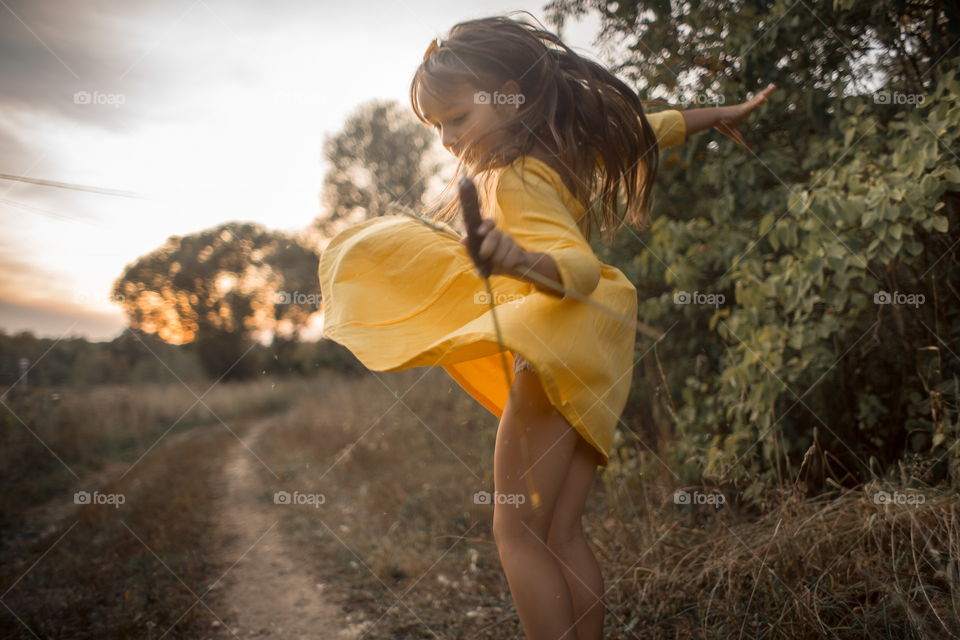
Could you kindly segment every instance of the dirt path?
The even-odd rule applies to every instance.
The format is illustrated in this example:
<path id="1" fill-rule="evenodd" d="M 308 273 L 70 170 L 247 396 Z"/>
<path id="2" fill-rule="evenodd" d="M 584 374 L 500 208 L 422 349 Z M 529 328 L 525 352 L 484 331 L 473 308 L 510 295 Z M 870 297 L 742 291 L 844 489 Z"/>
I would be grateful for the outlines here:
<path id="1" fill-rule="evenodd" d="M 319 639 L 345 640 L 358 638 L 363 633 L 363 625 L 351 625 L 340 610 L 326 602 L 322 588 L 296 559 L 309 550 L 289 548 L 279 530 L 278 514 L 262 502 L 263 486 L 258 480 L 260 461 L 238 441 L 226 454 L 224 470 L 226 490 L 220 506 L 218 539 L 232 541 L 224 547 L 222 559 L 227 567 L 236 562 L 217 587 L 222 605 L 216 607 L 228 629 L 222 629 L 229 637 L 284 640 Z M 269 427 L 269 420 L 261 420 L 241 437 L 248 447 L 256 453 L 258 440 Z"/>

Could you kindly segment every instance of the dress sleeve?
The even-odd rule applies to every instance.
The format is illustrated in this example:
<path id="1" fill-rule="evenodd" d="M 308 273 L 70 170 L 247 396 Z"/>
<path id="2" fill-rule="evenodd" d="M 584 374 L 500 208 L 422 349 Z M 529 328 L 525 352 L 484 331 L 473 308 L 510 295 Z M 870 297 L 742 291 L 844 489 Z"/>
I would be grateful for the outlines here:
<path id="1" fill-rule="evenodd" d="M 665 148 L 679 145 L 685 142 L 686 138 L 686 126 L 681 111 L 677 110 L 667 110 L 654 113 L 644 114 L 654 131 L 660 147 Z"/>
<path id="2" fill-rule="evenodd" d="M 564 288 L 586 296 L 596 288 L 601 276 L 601 263 L 578 228 L 571 212 L 564 204 L 560 195 L 549 177 L 537 166 L 530 162 L 524 169 L 523 180 L 516 166 L 507 167 L 501 174 L 496 187 L 497 208 L 502 218 L 495 221 L 506 233 L 510 234 L 523 249 L 548 254 L 555 260 Z M 564 294 L 561 299 L 568 299 L 568 295 Z"/>

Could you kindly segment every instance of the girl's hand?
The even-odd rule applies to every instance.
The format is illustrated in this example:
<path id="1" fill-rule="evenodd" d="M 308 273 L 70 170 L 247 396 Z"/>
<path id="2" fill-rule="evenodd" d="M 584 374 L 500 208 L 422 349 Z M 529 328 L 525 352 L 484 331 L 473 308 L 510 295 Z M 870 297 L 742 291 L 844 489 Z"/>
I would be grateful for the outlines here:
<path id="1" fill-rule="evenodd" d="M 478 228 L 478 233 L 482 239 L 479 251 L 480 259 L 490 259 L 491 275 L 502 274 L 517 277 L 528 267 L 527 252 L 518 245 L 510 235 L 495 228 L 494 220 L 485 217 Z M 467 236 L 461 239 L 461 245 L 467 246 Z"/>
<path id="2" fill-rule="evenodd" d="M 735 126 L 741 122 L 749 116 L 752 111 L 760 105 L 766 102 L 768 96 L 773 92 L 776 87 L 775 83 L 770 83 L 767 87 L 745 102 L 738 104 L 720 108 L 721 115 L 715 127 L 724 134 L 748 148 L 741 134 Z"/>

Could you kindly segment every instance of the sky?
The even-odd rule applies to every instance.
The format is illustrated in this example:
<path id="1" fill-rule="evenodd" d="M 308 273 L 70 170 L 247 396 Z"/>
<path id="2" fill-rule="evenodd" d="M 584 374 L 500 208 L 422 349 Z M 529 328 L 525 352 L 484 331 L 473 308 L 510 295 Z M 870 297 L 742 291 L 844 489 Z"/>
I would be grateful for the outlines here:
<path id="1" fill-rule="evenodd" d="M 408 85 L 429 41 L 462 20 L 524 9 L 546 24 L 543 2 L 372 0 L 360 3 L 277 0 L 269 3 L 250 0 L 84 0 L 0 0 L 0 174 L 142 194 L 148 198 L 131 198 L 0 179 L 0 328 L 10 334 L 26 329 L 41 337 L 82 337 L 96 341 L 114 339 L 126 326 L 125 315 L 109 298 L 113 282 L 135 259 L 160 247 L 170 236 L 183 236 L 233 220 L 255 222 L 273 230 L 294 231 L 305 229 L 322 210 L 319 195 L 325 168 L 322 153 L 324 136 L 335 134 L 353 109 L 369 99 L 393 99 L 408 107 Z M 568 45 L 599 61 L 601 52 L 593 46 L 600 22 L 592 15 L 565 26 L 561 36 Z"/>

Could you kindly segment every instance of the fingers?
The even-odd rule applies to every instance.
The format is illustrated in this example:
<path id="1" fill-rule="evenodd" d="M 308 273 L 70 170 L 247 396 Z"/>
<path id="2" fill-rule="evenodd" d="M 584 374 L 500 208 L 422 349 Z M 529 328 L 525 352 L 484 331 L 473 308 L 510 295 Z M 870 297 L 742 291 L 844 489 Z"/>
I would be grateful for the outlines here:
<path id="1" fill-rule="evenodd" d="M 761 104 L 766 101 L 766 98 L 776 89 L 776 85 L 774 83 L 770 83 L 760 92 L 751 100 L 757 104 Z"/>
<path id="2" fill-rule="evenodd" d="M 485 260 L 489 259 L 493 273 L 502 273 L 505 271 L 504 267 L 510 253 L 513 244 L 510 237 L 496 229 L 490 229 L 486 234 L 480 248 L 479 254 L 481 259 Z"/>
<path id="3" fill-rule="evenodd" d="M 523 263 L 523 251 L 513 240 L 509 235 L 496 229 L 493 219 L 484 219 L 478 229 L 478 233 L 482 239 L 478 253 L 481 260 L 490 260 L 492 274 L 512 274 L 517 266 Z M 466 243 L 462 238 L 461 242 Z"/>
<path id="4" fill-rule="evenodd" d="M 491 259 L 494 272 L 508 274 L 508 275 L 513 273 L 517 263 L 519 255 L 519 248 L 508 235 L 495 231 L 499 236 L 497 246 Z"/>
<path id="5" fill-rule="evenodd" d="M 745 148 L 750 149 L 749 145 L 747 144 L 740 131 L 734 126 L 723 123 L 716 127 L 719 131 Z"/>
<path id="6" fill-rule="evenodd" d="M 494 225 L 492 219 L 484 219 L 478 228 L 478 233 L 482 239 L 479 250 L 479 257 L 484 260 L 490 257 L 494 252 L 497 246 L 499 240 L 498 236 L 499 232 L 490 233 L 494 230 Z"/>
<path id="7" fill-rule="evenodd" d="M 735 125 L 743 120 L 758 106 L 766 102 L 767 98 L 776 88 L 775 83 L 770 83 L 761 91 L 746 101 L 738 105 L 735 105 L 736 110 L 734 115 L 728 118 L 728 124 Z"/>

